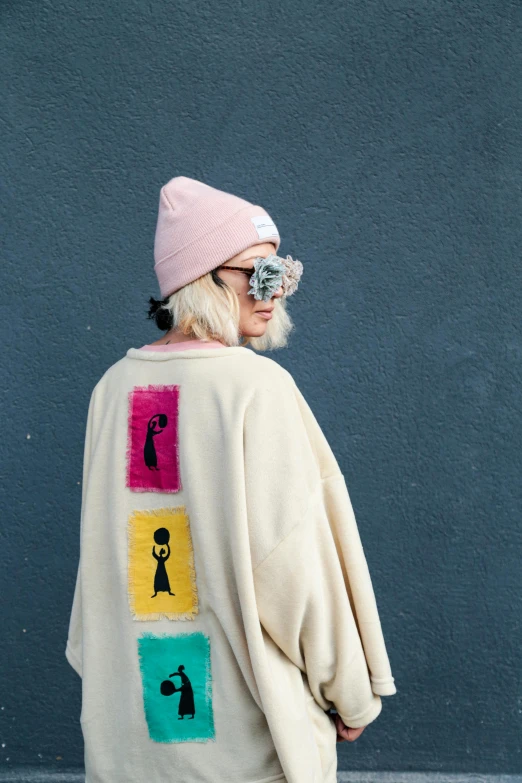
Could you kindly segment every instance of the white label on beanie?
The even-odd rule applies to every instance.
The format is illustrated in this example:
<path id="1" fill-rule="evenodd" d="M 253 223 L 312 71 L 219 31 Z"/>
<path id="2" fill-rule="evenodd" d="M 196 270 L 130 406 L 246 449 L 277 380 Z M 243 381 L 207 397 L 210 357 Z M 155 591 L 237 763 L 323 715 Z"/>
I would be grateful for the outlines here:
<path id="1" fill-rule="evenodd" d="M 257 231 L 259 238 L 262 239 L 270 237 L 279 236 L 278 230 L 270 217 L 266 215 L 262 215 L 260 216 L 252 217 L 251 219 Z"/>

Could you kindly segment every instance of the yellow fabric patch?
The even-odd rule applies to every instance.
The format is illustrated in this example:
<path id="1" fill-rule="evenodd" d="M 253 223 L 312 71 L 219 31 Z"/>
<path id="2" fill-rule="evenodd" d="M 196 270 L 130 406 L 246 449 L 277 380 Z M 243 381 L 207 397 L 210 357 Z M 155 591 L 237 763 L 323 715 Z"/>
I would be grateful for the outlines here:
<path id="1" fill-rule="evenodd" d="M 192 542 L 189 519 L 184 506 L 133 511 L 128 520 L 128 587 L 130 608 L 134 619 L 143 621 L 156 620 L 164 617 L 174 620 L 191 620 L 198 612 L 198 599 Z"/>

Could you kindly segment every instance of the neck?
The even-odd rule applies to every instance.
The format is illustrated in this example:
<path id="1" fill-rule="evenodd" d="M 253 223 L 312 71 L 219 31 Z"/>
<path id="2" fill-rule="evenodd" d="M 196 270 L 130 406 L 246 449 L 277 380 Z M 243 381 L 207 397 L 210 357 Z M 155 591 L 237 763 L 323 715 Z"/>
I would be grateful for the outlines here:
<path id="1" fill-rule="evenodd" d="M 192 335 L 187 335 L 176 329 L 170 329 L 164 336 L 154 343 L 151 344 L 156 345 L 161 345 L 177 343 L 192 341 L 198 339 Z"/>

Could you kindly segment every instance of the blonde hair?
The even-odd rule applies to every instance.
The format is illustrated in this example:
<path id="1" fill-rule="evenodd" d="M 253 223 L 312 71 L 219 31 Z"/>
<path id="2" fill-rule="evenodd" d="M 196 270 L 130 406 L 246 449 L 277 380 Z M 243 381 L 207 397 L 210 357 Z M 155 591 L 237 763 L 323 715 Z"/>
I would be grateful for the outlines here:
<path id="1" fill-rule="evenodd" d="M 177 327 L 184 335 L 204 340 L 221 340 L 226 346 L 249 345 L 260 352 L 286 346 L 288 335 L 294 326 L 287 309 L 285 297 L 274 298 L 273 318 L 268 321 L 264 335 L 257 337 L 241 335 L 239 331 L 240 306 L 238 297 L 234 289 L 227 285 L 223 279 L 218 276 L 215 269 L 208 273 L 185 285 L 150 310 L 149 317 L 154 317 L 160 329 Z M 151 297 L 150 302 L 156 302 Z M 165 320 L 164 315 L 170 316 Z"/>

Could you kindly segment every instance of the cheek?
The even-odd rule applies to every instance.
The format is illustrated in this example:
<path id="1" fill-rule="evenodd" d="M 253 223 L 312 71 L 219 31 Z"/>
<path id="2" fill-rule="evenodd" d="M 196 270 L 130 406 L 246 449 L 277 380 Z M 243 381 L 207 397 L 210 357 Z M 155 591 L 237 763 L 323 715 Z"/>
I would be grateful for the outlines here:
<path id="1" fill-rule="evenodd" d="M 260 306 L 260 302 L 255 299 L 253 295 L 246 295 L 240 299 L 240 318 L 244 325 L 246 321 L 254 325 L 264 324 L 264 320 L 256 315 L 255 312 Z"/>
<path id="2" fill-rule="evenodd" d="M 240 303 L 242 310 L 246 313 L 250 313 L 256 309 L 259 305 L 258 300 L 256 300 L 253 294 L 248 294 L 245 290 L 240 297 Z"/>

